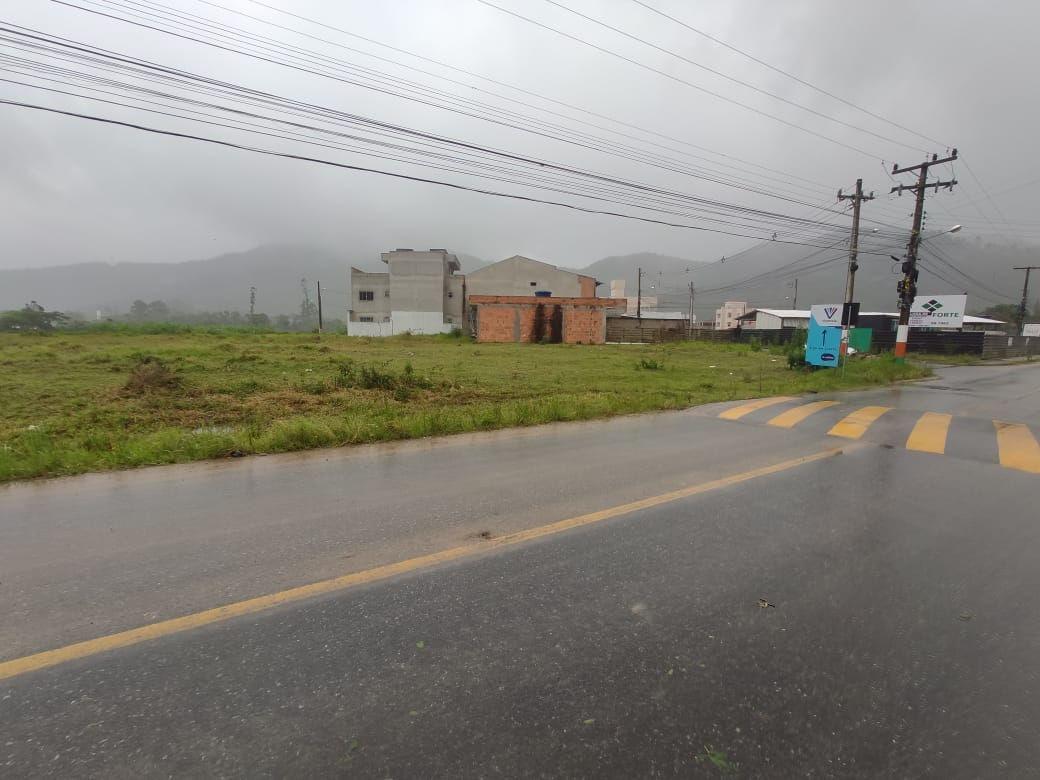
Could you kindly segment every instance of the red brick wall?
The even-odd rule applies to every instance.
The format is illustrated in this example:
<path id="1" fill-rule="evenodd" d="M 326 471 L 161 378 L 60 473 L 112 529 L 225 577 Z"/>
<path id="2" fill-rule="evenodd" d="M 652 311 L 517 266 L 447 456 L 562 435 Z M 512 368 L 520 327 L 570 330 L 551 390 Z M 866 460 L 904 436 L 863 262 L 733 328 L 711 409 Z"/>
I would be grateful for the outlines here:
<path id="1" fill-rule="evenodd" d="M 600 344 L 606 341 L 606 306 L 611 305 L 606 300 L 566 298 L 541 300 L 517 296 L 471 296 L 470 301 L 477 306 L 477 340 L 483 342 L 514 342 L 531 343 L 541 339 L 550 340 L 552 332 L 552 319 L 555 308 L 560 307 L 562 314 L 562 342 L 567 343 Z M 539 305 L 542 313 L 542 327 L 538 327 Z"/>
<path id="2" fill-rule="evenodd" d="M 575 306 L 564 308 L 563 341 L 567 343 L 600 344 L 605 343 L 606 329 L 606 317 L 604 309 L 600 307 Z"/>
<path id="3" fill-rule="evenodd" d="M 517 312 L 516 307 L 507 305 L 483 305 L 479 307 L 477 319 L 478 323 L 477 332 L 478 341 L 487 342 L 514 342 L 514 324 Z"/>
<path id="4" fill-rule="evenodd" d="M 596 297 L 596 281 L 593 277 L 579 276 L 580 294 L 581 297 Z"/>

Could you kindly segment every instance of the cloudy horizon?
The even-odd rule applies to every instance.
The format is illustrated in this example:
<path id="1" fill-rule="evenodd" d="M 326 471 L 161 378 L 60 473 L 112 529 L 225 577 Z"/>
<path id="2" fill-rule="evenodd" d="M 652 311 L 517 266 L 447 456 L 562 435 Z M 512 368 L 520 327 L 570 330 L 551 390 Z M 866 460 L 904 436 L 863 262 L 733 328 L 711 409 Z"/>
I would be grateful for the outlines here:
<path id="1" fill-rule="evenodd" d="M 806 87 L 625 0 L 575 0 L 564 5 L 817 112 L 868 129 L 858 132 L 733 83 L 548 4 L 498 0 L 494 3 L 826 137 L 812 135 L 550 32 L 474 0 L 334 5 L 313 0 L 292 5 L 294 13 L 633 125 L 637 131 L 409 57 L 243 0 L 225 6 L 300 32 L 273 27 L 195 0 L 167 0 L 163 5 L 470 98 L 625 144 L 624 138 L 575 122 L 579 119 L 639 137 L 640 148 L 676 147 L 645 130 L 697 145 L 714 164 L 738 165 L 759 188 L 785 196 L 782 200 L 674 172 L 266 62 L 99 16 L 62 4 L 13 0 L 3 21 L 265 91 L 477 144 L 760 210 L 803 216 L 813 213 L 804 203 L 828 205 L 839 187 L 849 190 L 858 176 L 880 196 L 864 216 L 906 229 L 912 200 L 887 195 L 893 180 L 883 166 L 922 160 L 924 148 L 938 147 Z M 199 259 L 267 244 L 306 244 L 325 248 L 437 246 L 491 260 L 519 253 L 578 268 L 606 256 L 648 251 L 706 262 L 748 248 L 755 240 L 590 214 L 252 153 L 0 104 L 2 128 L 0 196 L 6 241 L 0 268 L 37 267 L 82 262 L 170 262 Z M 960 149 L 963 161 L 941 172 L 960 181 L 954 192 L 929 196 L 930 228 L 963 222 L 966 233 L 1032 241 L 1035 165 L 1027 156 L 1038 110 L 1023 100 L 1024 60 L 1040 10 L 1026 3 L 987 7 L 984 16 L 965 4 L 887 2 L 857 6 L 809 3 L 707 3 L 695 8 L 661 0 L 649 4 L 851 102 Z M 44 84 L 7 70 L 0 97 L 388 170 L 602 208 L 593 202 L 357 154 L 268 139 L 11 84 L 10 80 Z M 569 116 L 564 119 L 347 50 L 344 45 Z M 82 3 L 104 13 L 129 14 L 121 0 Z M 747 230 L 698 220 L 679 220 L 738 232 Z M 827 213 L 826 219 L 843 229 L 847 219 Z M 607 208 L 650 216 L 633 208 Z"/>

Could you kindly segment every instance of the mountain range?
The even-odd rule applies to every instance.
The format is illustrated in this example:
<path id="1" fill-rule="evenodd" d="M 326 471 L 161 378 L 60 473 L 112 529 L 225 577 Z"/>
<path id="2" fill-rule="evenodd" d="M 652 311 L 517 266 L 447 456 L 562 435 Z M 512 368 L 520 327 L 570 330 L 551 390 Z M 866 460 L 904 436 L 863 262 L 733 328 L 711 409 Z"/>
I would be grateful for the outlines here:
<path id="1" fill-rule="evenodd" d="M 302 298 L 301 280 L 307 280 L 309 294 L 313 299 L 315 282 L 321 280 L 325 309 L 335 318 L 346 308 L 350 265 L 369 270 L 384 268 L 376 251 L 341 253 L 315 247 L 292 245 L 266 245 L 246 251 L 179 263 L 83 263 L 52 267 L 0 270 L 0 310 L 17 308 L 34 299 L 46 307 L 93 317 L 98 310 L 107 316 L 126 312 L 134 300 L 164 300 L 171 309 L 193 312 L 249 309 L 250 287 L 256 287 L 256 310 L 272 315 L 297 312 Z M 625 279 L 627 295 L 636 294 L 641 267 L 643 294 L 657 296 L 661 310 L 688 310 L 690 282 L 695 287 L 695 310 L 699 319 L 709 318 L 723 300 L 742 300 L 754 307 L 793 308 L 843 300 L 847 251 L 839 246 L 828 249 L 766 241 L 730 258 L 707 262 L 649 252 L 606 257 L 578 270 L 603 282 L 598 294 L 608 296 L 610 280 Z M 977 240 L 934 240 L 922 254 L 921 293 L 968 293 L 970 311 L 978 311 L 998 302 L 1017 302 L 1022 275 L 1011 268 L 1035 262 L 1035 248 Z M 864 310 L 891 310 L 895 307 L 898 266 L 886 255 L 862 255 L 855 288 Z M 487 260 L 457 252 L 464 273 L 488 264 Z"/>

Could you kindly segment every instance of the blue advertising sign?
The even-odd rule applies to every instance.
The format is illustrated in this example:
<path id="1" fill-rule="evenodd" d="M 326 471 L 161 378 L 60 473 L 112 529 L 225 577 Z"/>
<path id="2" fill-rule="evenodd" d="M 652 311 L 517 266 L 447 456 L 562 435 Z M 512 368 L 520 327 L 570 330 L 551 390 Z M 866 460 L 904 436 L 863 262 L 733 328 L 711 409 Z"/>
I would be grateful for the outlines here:
<path id="1" fill-rule="evenodd" d="M 839 359 L 841 336 L 841 327 L 820 325 L 814 316 L 810 316 L 808 335 L 805 351 L 805 361 L 811 365 L 827 367 L 838 367 Z"/>

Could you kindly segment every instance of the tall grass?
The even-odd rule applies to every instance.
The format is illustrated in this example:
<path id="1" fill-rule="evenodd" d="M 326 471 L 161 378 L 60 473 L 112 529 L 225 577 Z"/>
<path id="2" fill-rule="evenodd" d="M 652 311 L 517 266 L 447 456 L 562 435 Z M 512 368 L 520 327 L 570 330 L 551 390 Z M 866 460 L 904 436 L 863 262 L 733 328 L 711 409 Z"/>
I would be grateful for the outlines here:
<path id="1" fill-rule="evenodd" d="M 442 435 L 684 407 L 712 401 L 883 384 L 924 374 L 921 368 L 880 356 L 851 361 L 846 371 L 790 370 L 783 351 L 755 350 L 745 345 L 683 344 L 626 346 L 516 345 L 475 344 L 453 336 L 362 339 L 331 335 L 268 333 L 227 328 L 149 333 L 105 326 L 96 332 L 60 333 L 38 339 L 0 333 L 0 481 L 224 457 L 235 454 L 268 453 Z"/>

